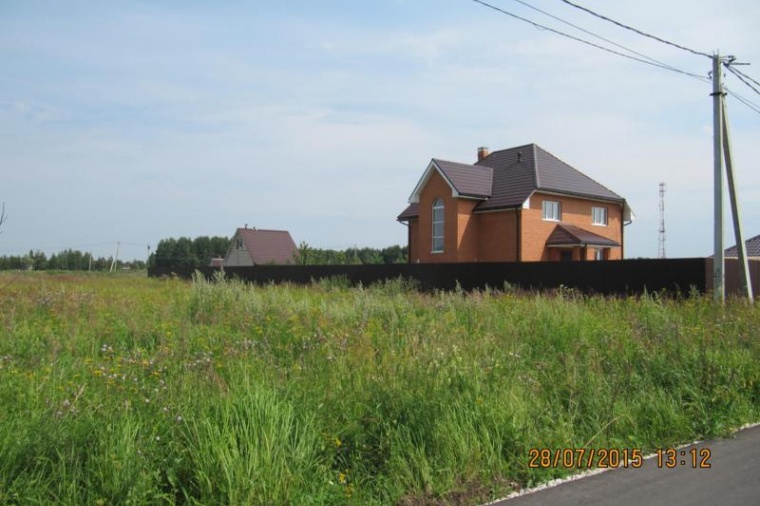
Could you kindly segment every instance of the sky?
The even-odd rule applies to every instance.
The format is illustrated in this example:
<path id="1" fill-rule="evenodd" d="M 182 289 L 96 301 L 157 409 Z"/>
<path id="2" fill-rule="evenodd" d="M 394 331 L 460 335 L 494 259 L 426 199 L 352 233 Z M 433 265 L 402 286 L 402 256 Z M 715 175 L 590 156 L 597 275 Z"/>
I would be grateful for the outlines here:
<path id="1" fill-rule="evenodd" d="M 469 0 L 305 0 L 205 2 L 193 0 L 126 0 L 107 2 L 68 0 L 0 0 L 0 198 L 8 218 L 0 230 L 0 255 L 19 255 L 34 249 L 49 254 L 69 248 L 109 257 L 120 243 L 119 259 L 145 259 L 161 238 L 228 236 L 241 226 L 289 230 L 295 241 L 319 248 L 380 247 L 407 243 L 407 228 L 395 221 L 432 157 L 474 164 L 480 145 L 495 150 L 535 143 L 627 199 L 637 218 L 626 230 L 626 258 L 658 256 L 659 182 L 666 182 L 665 219 L 667 257 L 707 257 L 713 250 L 712 84 L 708 81 L 617 56 L 533 26 Z M 760 3 L 755 0 L 651 0 L 625 1 L 577 0 L 580 4 L 613 19 L 698 52 L 729 54 L 750 65 L 736 68 L 760 82 Z M 495 7 L 621 52 L 625 51 L 524 5 L 531 6 L 684 72 L 707 78 L 712 60 L 627 31 L 557 0 L 489 0 Z M 727 100 L 744 236 L 760 235 L 760 114 L 730 95 Z M 741 97 L 760 105 L 760 95 L 728 73 L 725 86 Z M 735 242 L 726 203 L 726 248 Z"/>

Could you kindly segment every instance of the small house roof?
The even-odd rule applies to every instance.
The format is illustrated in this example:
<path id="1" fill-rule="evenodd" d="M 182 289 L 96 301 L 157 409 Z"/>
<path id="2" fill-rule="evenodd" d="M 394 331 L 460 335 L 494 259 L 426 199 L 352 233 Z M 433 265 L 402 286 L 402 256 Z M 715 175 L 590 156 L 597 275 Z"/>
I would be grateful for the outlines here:
<path id="1" fill-rule="evenodd" d="M 559 223 L 552 232 L 547 240 L 546 245 L 550 247 L 600 246 L 603 247 L 619 247 L 620 243 L 604 237 L 574 225 Z"/>
<path id="2" fill-rule="evenodd" d="M 760 234 L 749 239 L 745 240 L 745 244 L 747 257 L 760 257 Z M 731 247 L 726 249 L 724 253 L 724 257 L 734 258 L 738 257 L 738 251 L 737 244 Z"/>
<path id="3" fill-rule="evenodd" d="M 289 232 L 280 230 L 271 230 L 251 228 L 238 228 L 235 235 L 235 239 L 242 239 L 247 250 L 254 264 L 258 265 L 271 263 L 278 264 L 293 263 L 297 248 Z"/>
<path id="4" fill-rule="evenodd" d="M 486 199 L 491 196 L 493 173 L 493 169 L 489 167 L 480 167 L 437 159 L 433 158 L 409 198 L 409 203 L 418 203 L 420 193 L 434 172 L 438 172 L 450 187 L 453 196 L 469 198 Z"/>

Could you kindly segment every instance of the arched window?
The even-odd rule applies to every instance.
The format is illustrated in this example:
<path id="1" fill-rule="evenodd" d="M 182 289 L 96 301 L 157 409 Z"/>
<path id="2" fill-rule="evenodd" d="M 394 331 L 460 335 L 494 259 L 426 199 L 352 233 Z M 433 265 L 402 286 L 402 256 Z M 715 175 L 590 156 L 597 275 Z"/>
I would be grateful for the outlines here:
<path id="1" fill-rule="evenodd" d="M 438 198 L 433 202 L 432 209 L 432 252 L 437 253 L 444 252 L 444 204 L 442 199 Z"/>

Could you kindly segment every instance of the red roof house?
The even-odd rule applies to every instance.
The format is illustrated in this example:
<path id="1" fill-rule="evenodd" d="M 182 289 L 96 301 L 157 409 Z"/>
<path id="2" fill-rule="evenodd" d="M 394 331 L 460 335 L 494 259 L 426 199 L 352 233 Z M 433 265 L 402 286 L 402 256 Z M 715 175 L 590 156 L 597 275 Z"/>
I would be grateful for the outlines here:
<path id="1" fill-rule="evenodd" d="M 478 160 L 474 165 L 432 159 L 409 198 L 409 205 L 396 219 L 408 226 L 409 261 L 425 263 L 438 262 L 488 262 L 622 259 L 624 255 L 624 227 L 635 218 L 625 199 L 535 144 L 531 144 L 489 153 L 487 148 L 478 149 Z"/>
<path id="2" fill-rule="evenodd" d="M 230 243 L 224 262 L 224 266 L 246 266 L 272 264 L 294 264 L 297 253 L 297 248 L 289 232 L 277 230 L 267 230 L 252 228 L 238 228 Z"/>

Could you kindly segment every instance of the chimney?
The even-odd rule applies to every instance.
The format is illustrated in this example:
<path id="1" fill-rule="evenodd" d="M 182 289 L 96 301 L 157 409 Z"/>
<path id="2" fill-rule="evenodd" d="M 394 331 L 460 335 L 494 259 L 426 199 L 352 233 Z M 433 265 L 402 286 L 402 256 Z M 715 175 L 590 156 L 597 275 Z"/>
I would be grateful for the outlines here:
<path id="1" fill-rule="evenodd" d="M 478 161 L 481 161 L 488 156 L 489 156 L 489 148 L 487 147 L 479 147 L 478 150 Z"/>

